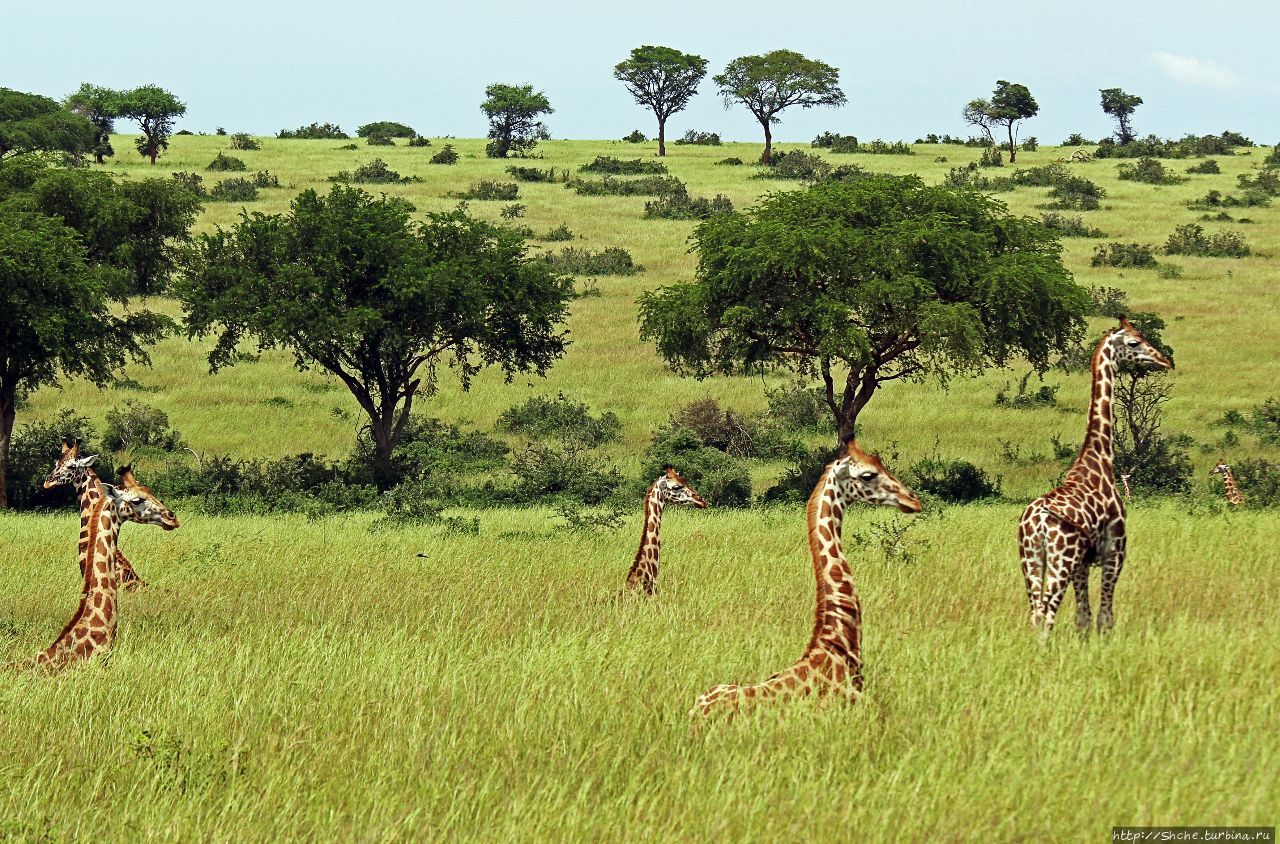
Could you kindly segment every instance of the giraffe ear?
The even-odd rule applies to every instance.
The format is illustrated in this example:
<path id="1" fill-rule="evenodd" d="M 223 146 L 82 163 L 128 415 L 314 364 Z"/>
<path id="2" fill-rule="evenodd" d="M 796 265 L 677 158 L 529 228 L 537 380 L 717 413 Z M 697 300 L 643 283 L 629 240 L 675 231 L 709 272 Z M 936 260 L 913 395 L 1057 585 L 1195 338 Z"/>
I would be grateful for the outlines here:
<path id="1" fill-rule="evenodd" d="M 131 465 L 126 465 L 117 468 L 117 476 L 127 489 L 136 485 L 136 481 L 133 475 Z"/>
<path id="2" fill-rule="evenodd" d="M 86 468 L 90 467 L 97 459 L 98 455 L 90 455 L 83 458 L 79 458 L 76 462 L 79 466 Z"/>
<path id="3" fill-rule="evenodd" d="M 669 478 L 675 480 L 677 479 L 677 473 L 674 467 L 670 464 L 664 464 L 662 468 L 663 473 Z"/>

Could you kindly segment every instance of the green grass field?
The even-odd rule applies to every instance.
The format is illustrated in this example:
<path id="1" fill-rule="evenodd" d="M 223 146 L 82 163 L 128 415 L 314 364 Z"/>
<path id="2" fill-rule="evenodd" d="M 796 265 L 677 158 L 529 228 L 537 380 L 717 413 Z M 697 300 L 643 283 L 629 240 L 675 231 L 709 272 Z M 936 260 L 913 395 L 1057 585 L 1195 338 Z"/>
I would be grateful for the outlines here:
<path id="1" fill-rule="evenodd" d="M 1061 408 L 1009 410 L 994 407 L 995 391 L 1025 370 L 995 372 L 950 386 L 895 384 L 876 396 L 860 420 L 868 448 L 897 447 L 904 465 L 935 449 L 1003 474 L 1010 503 L 950 507 L 915 517 L 859 507 L 845 520 L 846 547 L 864 600 L 867 695 L 855 706 L 803 702 L 701 726 L 686 716 L 698 694 L 716 683 L 759 680 L 798 657 L 811 627 L 813 586 L 800 508 L 667 512 L 660 595 L 650 601 L 603 602 L 621 583 L 640 532 L 639 504 L 619 533 L 566 534 L 547 509 L 480 510 L 477 537 L 427 527 L 376 529 L 372 517 L 184 517 L 177 533 L 126 527 L 123 548 L 152 587 L 123 598 L 119 640 L 110 658 L 53 678 L 0 677 L 0 840 L 645 840 L 1108 840 L 1112 824 L 1274 824 L 1280 807 L 1279 639 L 1274 564 L 1280 521 L 1275 512 L 1229 511 L 1206 493 L 1214 461 L 1280 454 L 1250 437 L 1222 455 L 1215 420 L 1229 409 L 1245 412 L 1279 390 L 1280 319 L 1273 286 L 1280 263 L 1280 208 L 1249 208 L 1254 224 L 1205 223 L 1242 232 L 1257 255 L 1240 260 L 1173 257 L 1184 277 L 1088 267 L 1094 240 L 1064 240 L 1066 261 L 1080 283 L 1124 287 L 1136 309 L 1159 311 L 1178 359 L 1166 428 L 1194 435 L 1200 497 L 1177 502 L 1139 499 L 1130 513 L 1130 559 L 1118 588 L 1116 633 L 1082 643 L 1067 601 L 1054 639 L 1044 647 L 1027 627 L 1014 535 L 1020 504 L 1053 484 L 1057 463 L 1011 466 L 999 460 L 1003 443 L 1044 452 L 1052 435 L 1080 441 L 1088 378 L 1052 374 Z M 691 274 L 690 223 L 641 220 L 644 198 L 582 198 L 560 185 L 520 184 L 527 222 L 537 233 L 566 222 L 586 248 L 626 247 L 646 272 L 598 281 L 603 295 L 574 302 L 571 351 L 548 375 L 505 386 L 490 372 L 465 394 L 447 379 L 423 412 L 490 430 L 500 412 L 531 394 L 563 392 L 622 418 L 625 438 L 604 454 L 633 473 L 652 432 L 679 404 L 708 395 L 745 410 L 764 406 L 760 379 L 680 380 L 637 337 L 635 296 Z M 307 451 L 341 457 L 354 441 L 356 404 L 342 388 L 276 354 L 210 377 L 203 363 L 208 344 L 173 337 L 127 374 L 153 391 L 141 394 L 74 383 L 33 395 L 18 424 L 71 407 L 101 423 L 106 409 L 132 396 L 161 407 L 196 450 L 262 458 Z M 75 514 L 0 515 L 0 661 L 27 655 L 50 643 L 76 604 Z M 448 194 L 482 178 L 508 180 L 478 140 L 452 140 L 464 156 L 456 168 L 426 164 L 438 147 L 336 149 L 346 142 L 266 140 L 262 151 L 232 153 L 288 184 L 247 207 L 278 213 L 298 191 L 375 157 L 423 182 L 384 188 L 426 210 L 453 207 Z M 1111 240 L 1162 243 L 1175 226 L 1200 217 L 1183 203 L 1214 188 L 1228 193 L 1263 153 L 1219 158 L 1223 171 L 1168 188 L 1116 180 L 1114 160 L 1069 165 L 1109 191 L 1103 210 L 1084 215 Z M 757 144 L 673 148 L 667 164 L 695 195 L 727 194 L 739 208 L 794 183 L 751 180 L 757 168 L 713 166 L 722 157 L 756 158 Z M 153 171 L 120 137 L 109 169 L 127 178 L 203 169 L 227 139 L 180 136 Z M 917 145 L 915 156 L 831 156 L 833 160 L 938 180 L 978 150 Z M 540 145 L 539 167 L 575 167 L 601 154 L 650 157 L 655 145 L 557 140 Z M 240 205 L 208 203 L 198 227 L 233 224 Z M 999 195 L 1017 213 L 1036 213 L 1044 188 Z M 910 523 L 898 555 L 885 553 L 877 525 Z M 1051 162 L 1061 149 L 1019 154 L 1019 167 Z M 502 203 L 471 202 L 473 213 L 496 219 Z"/>

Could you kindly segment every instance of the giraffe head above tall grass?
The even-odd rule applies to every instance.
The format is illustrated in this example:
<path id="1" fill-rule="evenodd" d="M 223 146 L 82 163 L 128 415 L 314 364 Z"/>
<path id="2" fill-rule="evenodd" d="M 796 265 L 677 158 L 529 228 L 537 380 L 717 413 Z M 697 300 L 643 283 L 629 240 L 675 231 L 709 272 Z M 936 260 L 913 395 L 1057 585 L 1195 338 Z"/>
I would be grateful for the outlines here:
<path id="1" fill-rule="evenodd" d="M 130 466 L 123 466 L 118 471 L 119 484 L 114 488 L 113 502 L 123 518 L 137 523 L 158 525 L 167 531 L 178 528 L 180 524 L 175 514 L 146 487 L 137 482 Z"/>
<path id="2" fill-rule="evenodd" d="M 704 509 L 708 507 L 707 502 L 692 488 L 687 479 L 668 463 L 662 467 L 663 474 L 658 477 L 654 484 L 654 488 L 661 504 L 680 504 L 691 505 L 699 509 Z"/>
<path id="3" fill-rule="evenodd" d="M 77 438 L 74 442 L 64 437 L 61 442 L 61 452 L 43 483 L 44 489 L 51 489 L 63 485 L 74 485 L 83 480 L 92 464 L 96 461 L 98 455 L 80 456 L 80 450 L 81 440 Z"/>
<path id="4" fill-rule="evenodd" d="M 915 493 L 899 480 L 886 468 L 878 455 L 865 453 L 850 436 L 842 447 L 842 452 L 830 466 L 830 476 L 840 496 L 840 505 L 845 506 L 855 501 L 862 501 L 872 504 L 894 506 L 903 512 L 918 513 L 922 511 L 922 505 Z"/>
<path id="5" fill-rule="evenodd" d="M 1173 361 L 1158 349 L 1149 341 L 1123 316 L 1119 316 L 1120 325 L 1109 332 L 1106 342 L 1117 364 L 1126 364 L 1145 369 L 1160 369 L 1169 370 L 1174 368 Z"/>

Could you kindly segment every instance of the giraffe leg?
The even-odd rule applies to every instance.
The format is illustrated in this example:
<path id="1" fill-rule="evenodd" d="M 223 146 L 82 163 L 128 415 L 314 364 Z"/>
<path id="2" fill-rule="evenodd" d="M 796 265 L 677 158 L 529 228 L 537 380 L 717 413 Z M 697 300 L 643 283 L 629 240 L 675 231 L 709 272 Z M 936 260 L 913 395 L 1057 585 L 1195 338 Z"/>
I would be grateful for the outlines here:
<path id="1" fill-rule="evenodd" d="M 1065 596 L 1072 572 L 1077 564 L 1084 556 L 1068 536 L 1065 548 L 1057 544 L 1047 549 L 1044 600 L 1044 623 L 1042 634 L 1046 641 L 1055 622 L 1057 612 Z"/>
<path id="2" fill-rule="evenodd" d="M 1102 559 L 1102 579 L 1100 603 L 1097 624 L 1099 634 L 1109 633 L 1114 624 L 1113 605 L 1115 587 L 1124 565 L 1126 552 L 1126 539 L 1121 526 L 1121 533 L 1111 539 Z"/>
<path id="3" fill-rule="evenodd" d="M 1043 604 L 1041 599 L 1045 569 L 1044 539 L 1042 530 L 1024 518 L 1019 528 L 1019 544 L 1020 558 L 1030 610 L 1030 620 L 1033 628 L 1040 626 L 1044 616 Z"/>
<path id="4" fill-rule="evenodd" d="M 1076 564 L 1072 572 L 1072 581 L 1076 602 L 1076 622 L 1078 630 L 1087 636 L 1091 628 L 1091 609 L 1088 591 L 1089 571 L 1089 565 L 1087 559 L 1080 559 Z"/>
<path id="5" fill-rule="evenodd" d="M 115 557 L 115 562 L 123 588 L 127 591 L 134 591 L 147 585 L 137 574 L 125 556 L 117 550 Z"/>

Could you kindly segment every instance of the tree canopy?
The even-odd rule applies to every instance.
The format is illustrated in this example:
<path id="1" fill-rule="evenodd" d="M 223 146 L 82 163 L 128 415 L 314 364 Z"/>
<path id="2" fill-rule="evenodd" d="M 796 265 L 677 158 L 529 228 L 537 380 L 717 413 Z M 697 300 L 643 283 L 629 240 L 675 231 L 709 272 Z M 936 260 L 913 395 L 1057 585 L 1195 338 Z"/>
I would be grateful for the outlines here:
<path id="1" fill-rule="evenodd" d="M 110 143 L 110 136 L 114 130 L 114 120 L 121 116 L 120 92 L 88 83 L 83 83 L 79 89 L 67 98 L 66 105 L 73 112 L 89 120 L 94 128 L 94 138 L 91 151 L 94 155 L 97 163 L 102 164 L 107 156 L 114 156 L 114 150 Z"/>
<path id="2" fill-rule="evenodd" d="M 35 94 L 25 93 L 6 88 L 0 88 L 0 159 L 25 152 L 59 151 L 77 154 L 88 151 L 93 146 L 94 126 L 83 117 L 68 110 L 50 98 Z"/>
<path id="3" fill-rule="evenodd" d="M 488 136 L 491 140 L 486 147 L 486 154 L 493 158 L 504 158 L 511 154 L 524 155 L 531 152 L 538 141 L 548 139 L 550 135 L 544 123 L 539 120 L 539 116 L 555 112 L 544 92 L 534 92 L 531 85 L 511 85 L 496 83 L 485 88 L 486 100 L 481 104 L 481 108 L 488 118 L 490 124 Z"/>
<path id="4" fill-rule="evenodd" d="M 1130 119 L 1137 107 L 1144 102 L 1141 97 L 1127 93 L 1118 87 L 1117 88 L 1100 89 L 1101 105 L 1103 111 L 1117 121 L 1116 139 L 1118 143 L 1123 144 L 1131 143 L 1135 139 Z"/>
<path id="5" fill-rule="evenodd" d="M 393 121 L 376 121 L 359 126 L 356 131 L 357 136 L 362 138 L 375 137 L 402 138 L 413 138 L 417 136 L 417 132 L 411 127 L 405 124 Z"/>
<path id="6" fill-rule="evenodd" d="M 1016 138 L 1017 124 L 1038 114 L 1039 106 L 1025 85 L 998 80 L 989 103 L 989 114 L 993 123 L 1004 125 L 1007 131 L 1011 164 L 1016 160 L 1017 147 Z"/>
<path id="7" fill-rule="evenodd" d="M 186 113 L 186 105 L 171 93 L 155 85 L 145 85 L 119 93 L 119 116 L 134 120 L 143 134 L 136 141 L 137 150 L 154 165 L 160 152 L 168 147 L 175 119 Z"/>
<path id="8" fill-rule="evenodd" d="M 670 116 L 684 109 L 697 91 L 697 87 L 706 74 L 707 61 L 700 56 L 684 53 L 669 47 L 646 45 L 633 49 L 629 57 L 615 66 L 614 77 L 622 82 L 638 104 L 652 110 L 658 121 L 658 156 L 666 156 L 665 127 Z"/>
<path id="9" fill-rule="evenodd" d="M 738 102 L 746 106 L 761 124 L 765 135 L 765 146 L 761 158 L 762 163 L 770 163 L 772 147 L 772 125 L 781 121 L 777 114 L 788 107 L 842 106 L 847 100 L 838 85 L 839 73 L 837 68 L 790 50 L 776 50 L 765 54 L 740 57 L 731 61 L 722 73 L 713 77 L 727 108 Z"/>
<path id="10" fill-rule="evenodd" d="M 839 437 L 853 432 L 858 415 L 881 384 L 900 379 L 947 378 L 1005 364 L 1013 355 L 1022 355 L 1043 371 L 1054 352 L 1066 350 L 1080 338 L 1090 300 L 1062 265 L 1058 240 L 1037 221 L 1011 216 L 1000 202 L 970 190 L 926 185 L 916 176 L 867 175 L 853 180 L 822 183 L 802 191 L 774 194 L 747 212 L 714 216 L 695 229 L 697 277 L 641 296 L 641 333 L 678 372 L 702 377 L 715 373 L 758 372 L 781 368 L 820 378 Z"/>
<path id="11" fill-rule="evenodd" d="M 482 366 L 500 366 L 509 381 L 518 372 L 544 373 L 564 352 L 568 342 L 563 327 L 573 283 L 545 262 L 528 260 L 522 236 L 512 230 L 470 217 L 464 209 L 428 214 L 424 223 L 411 222 L 407 204 L 397 198 L 376 198 L 357 188 L 336 186 L 324 197 L 309 189 L 298 196 L 285 215 L 245 214 L 234 228 L 200 236 L 192 252 L 189 276 L 178 286 L 190 336 L 218 336 L 208 360 L 212 370 L 235 363 L 240 341 L 253 338 L 261 349 L 290 349 L 300 370 L 317 366 L 341 379 L 367 415 L 379 483 L 386 484 L 392 475 L 392 452 L 402 435 L 415 399 L 434 394 L 440 365 L 452 365 L 465 389 Z"/>

